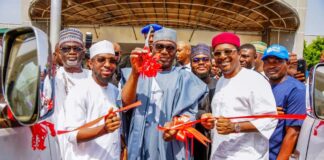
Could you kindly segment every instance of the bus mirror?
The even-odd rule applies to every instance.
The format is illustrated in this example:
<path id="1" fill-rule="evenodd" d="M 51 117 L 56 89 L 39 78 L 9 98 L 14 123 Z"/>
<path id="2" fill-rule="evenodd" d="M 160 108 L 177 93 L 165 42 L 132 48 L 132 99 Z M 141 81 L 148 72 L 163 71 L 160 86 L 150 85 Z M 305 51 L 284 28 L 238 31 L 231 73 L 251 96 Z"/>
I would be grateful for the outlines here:
<path id="1" fill-rule="evenodd" d="M 52 101 L 53 97 L 53 83 L 49 83 L 46 90 L 43 89 L 45 77 L 47 78 L 49 82 L 52 82 L 52 63 L 49 42 L 46 34 L 42 31 L 34 27 L 22 27 L 7 31 L 2 39 L 4 40 L 3 47 L 3 54 L 1 58 L 1 82 L 3 85 L 3 90 L 5 99 L 8 104 L 15 119 L 22 125 L 31 125 L 50 116 L 54 111 L 54 105 Z"/>
<path id="2" fill-rule="evenodd" d="M 313 104 L 312 105 L 312 110 L 314 110 L 314 113 L 316 117 L 320 119 L 324 119 L 324 64 L 317 64 L 314 68 L 313 73 L 314 71 L 313 77 L 314 75 L 313 79 L 312 92 L 311 92 L 313 97 L 312 100 Z"/>

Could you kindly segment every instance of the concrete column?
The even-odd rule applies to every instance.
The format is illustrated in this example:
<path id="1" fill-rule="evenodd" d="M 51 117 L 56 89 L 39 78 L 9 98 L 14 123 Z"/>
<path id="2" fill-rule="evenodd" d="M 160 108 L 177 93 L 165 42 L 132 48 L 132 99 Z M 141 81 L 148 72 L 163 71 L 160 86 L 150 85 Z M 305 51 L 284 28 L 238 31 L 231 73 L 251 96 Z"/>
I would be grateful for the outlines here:
<path id="1" fill-rule="evenodd" d="M 302 58 L 303 56 L 303 50 L 304 44 L 303 46 L 304 41 L 305 23 L 306 14 L 307 6 L 307 0 L 283 0 L 287 3 L 293 8 L 297 11 L 299 18 L 300 22 L 298 30 L 296 32 L 294 42 L 290 42 L 293 43 L 294 43 L 294 45 L 292 51 L 296 53 L 298 58 Z"/>
<path id="2" fill-rule="evenodd" d="M 51 48 L 53 52 L 55 48 L 55 45 L 58 41 L 61 24 L 61 16 L 62 4 L 62 0 L 51 0 L 51 4 L 50 23 L 50 36 Z"/>

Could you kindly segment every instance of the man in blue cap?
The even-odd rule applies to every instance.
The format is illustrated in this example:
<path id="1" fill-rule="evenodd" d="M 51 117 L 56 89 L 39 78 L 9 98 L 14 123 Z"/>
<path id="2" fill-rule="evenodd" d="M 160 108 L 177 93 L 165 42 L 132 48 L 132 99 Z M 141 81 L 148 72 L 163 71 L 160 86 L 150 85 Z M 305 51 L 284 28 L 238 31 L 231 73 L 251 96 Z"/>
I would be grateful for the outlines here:
<path id="1" fill-rule="evenodd" d="M 305 114 L 306 112 L 305 93 L 306 95 L 305 85 L 287 74 L 289 55 L 287 49 L 283 46 L 276 44 L 269 46 L 264 53 L 262 59 L 264 63 L 263 67 L 266 75 L 269 79 L 275 99 L 277 108 L 279 114 Z M 276 129 L 272 135 L 269 141 L 270 149 L 270 160 L 283 159 L 288 159 L 293 152 L 298 139 L 299 132 L 303 121 L 301 120 L 279 120 Z"/>
<path id="2" fill-rule="evenodd" d="M 163 27 L 157 24 L 149 24 L 145 26 L 144 26 L 141 31 L 142 35 L 143 33 L 145 40 L 147 37 L 150 29 L 152 26 L 152 29 L 149 36 L 149 42 L 148 40 L 150 48 L 150 49 L 152 52 L 153 46 L 152 47 L 153 42 L 154 32 L 159 30 L 163 28 Z"/>

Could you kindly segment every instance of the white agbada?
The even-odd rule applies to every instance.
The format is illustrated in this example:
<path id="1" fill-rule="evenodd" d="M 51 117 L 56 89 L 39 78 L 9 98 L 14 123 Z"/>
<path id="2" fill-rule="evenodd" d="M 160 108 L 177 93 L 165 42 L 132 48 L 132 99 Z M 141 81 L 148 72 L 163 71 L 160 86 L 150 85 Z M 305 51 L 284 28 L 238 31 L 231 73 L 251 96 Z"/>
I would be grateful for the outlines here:
<path id="1" fill-rule="evenodd" d="M 267 82 L 263 76 L 254 71 L 243 68 L 235 77 L 228 79 L 221 77 L 218 81 L 212 103 L 212 112 L 214 116 L 222 116 L 227 117 L 265 114 L 277 114 L 275 100 L 269 82 Z M 211 159 L 214 160 L 222 159 L 233 160 L 241 159 L 254 160 L 265 160 L 269 159 L 269 145 L 268 141 L 274 130 L 277 124 L 277 120 L 271 119 L 243 119 L 235 121 L 249 121 L 257 128 L 259 132 L 241 133 L 234 133 L 226 135 L 221 135 L 217 133 L 216 129 L 212 129 L 212 148 Z"/>
<path id="2" fill-rule="evenodd" d="M 56 73 L 54 81 L 55 95 L 54 102 L 55 106 L 53 115 L 50 117 L 51 123 L 52 121 L 55 125 L 55 129 L 57 130 L 61 130 L 62 129 L 62 125 L 65 121 L 63 106 L 66 98 L 71 88 L 81 81 L 89 77 L 91 77 L 91 71 L 86 69 L 82 69 L 82 72 L 78 73 L 70 73 L 65 71 L 63 67 L 59 67 L 56 72 Z M 63 157 L 65 153 L 65 149 L 64 149 L 66 141 L 64 138 L 64 135 L 60 135 L 62 136 L 58 136 L 58 141 L 60 148 L 61 156 Z M 50 97 L 51 90 L 50 86 L 49 88 L 51 82 L 49 81 L 48 77 L 45 78 L 44 87 L 44 92 L 45 96 Z"/>
<path id="3" fill-rule="evenodd" d="M 112 107 L 115 109 L 117 109 L 116 105 L 119 92 L 117 88 L 113 85 L 109 83 L 108 87 L 102 87 L 97 84 L 92 77 L 90 77 L 83 81 L 73 88 L 70 92 L 66 100 L 64 107 L 66 115 L 66 120 L 64 124 L 64 128 L 70 130 L 74 129 L 88 122 L 98 118 L 108 113 L 108 110 Z M 64 159 L 69 160 L 104 160 L 102 159 L 116 160 L 120 158 L 120 128 L 115 131 L 101 136 L 87 142 L 83 142 L 78 144 L 76 139 L 77 131 L 66 134 L 68 142 L 66 147 L 66 151 Z M 104 124 L 104 119 L 97 124 L 94 127 Z"/>
<path id="4" fill-rule="evenodd" d="M 81 81 L 86 78 L 91 77 L 91 71 L 86 69 L 82 69 L 82 72 L 78 73 L 70 73 L 65 71 L 63 67 L 59 67 L 56 72 L 55 77 L 54 83 L 55 93 L 55 106 L 54 113 L 51 117 L 51 121 L 55 124 L 57 129 L 57 121 L 59 118 L 59 114 L 61 110 L 63 107 L 67 95 L 73 86 Z M 49 81 L 48 77 L 46 77 L 44 83 L 44 92 L 45 96 L 50 94 L 51 93 L 49 85 L 50 85 L 50 81 Z"/>

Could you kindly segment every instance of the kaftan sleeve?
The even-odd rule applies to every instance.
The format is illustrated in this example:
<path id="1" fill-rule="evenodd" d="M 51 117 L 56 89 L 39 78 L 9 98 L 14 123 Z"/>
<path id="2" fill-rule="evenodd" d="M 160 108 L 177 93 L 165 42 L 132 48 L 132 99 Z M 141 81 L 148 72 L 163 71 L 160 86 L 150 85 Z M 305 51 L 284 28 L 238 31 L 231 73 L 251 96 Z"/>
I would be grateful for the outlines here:
<path id="1" fill-rule="evenodd" d="M 262 77 L 254 81 L 254 87 L 249 97 L 251 106 L 252 115 L 272 114 L 276 115 L 277 113 L 275 99 L 273 95 L 271 87 L 269 83 Z M 255 119 L 250 121 L 265 138 L 270 139 L 271 136 L 275 129 L 277 124 L 277 119 L 266 118 L 264 119 Z"/>
<path id="2" fill-rule="evenodd" d="M 179 70 L 180 77 L 178 80 L 179 92 L 180 93 L 175 95 L 174 100 L 175 101 L 177 105 L 176 107 L 173 115 L 176 116 L 186 115 L 190 116 L 190 120 L 194 120 L 196 119 L 196 115 L 198 112 L 198 106 L 199 102 L 203 100 L 203 99 L 208 93 L 208 89 L 207 85 L 193 74 L 189 72 L 184 70 Z"/>
<path id="3" fill-rule="evenodd" d="M 85 97 L 87 96 L 85 91 L 80 89 L 79 87 L 73 87 L 67 97 L 65 103 L 64 107 L 65 117 L 64 129 L 68 130 L 72 130 L 81 126 L 86 123 L 86 102 L 85 102 L 87 98 Z M 78 131 L 74 131 L 66 134 L 68 141 L 74 144 L 77 144 L 77 139 L 76 139 Z"/>

